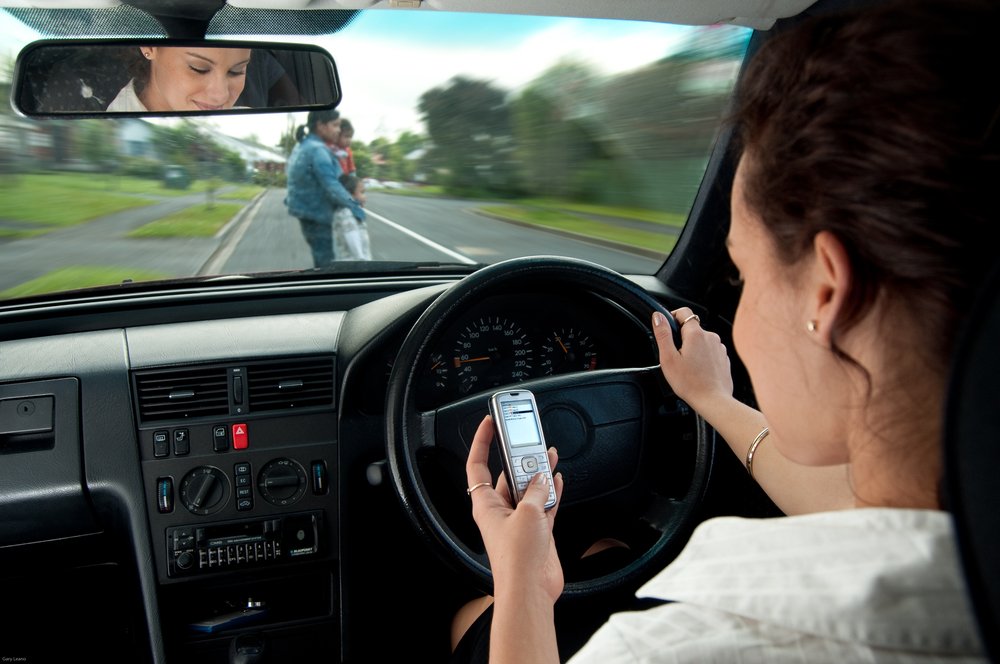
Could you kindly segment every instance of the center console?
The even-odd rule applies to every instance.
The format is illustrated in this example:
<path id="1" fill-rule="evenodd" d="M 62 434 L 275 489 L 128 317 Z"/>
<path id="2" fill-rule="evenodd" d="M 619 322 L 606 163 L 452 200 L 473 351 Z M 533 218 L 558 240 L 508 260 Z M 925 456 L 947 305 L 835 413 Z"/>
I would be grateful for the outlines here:
<path id="1" fill-rule="evenodd" d="M 333 355 L 148 369 L 132 372 L 144 487 L 159 587 L 160 610 L 170 659 L 195 662 L 227 662 L 235 638 L 253 632 L 270 652 L 269 661 L 291 660 L 298 651 L 327 652 L 336 660 L 338 643 L 337 446 Z"/>

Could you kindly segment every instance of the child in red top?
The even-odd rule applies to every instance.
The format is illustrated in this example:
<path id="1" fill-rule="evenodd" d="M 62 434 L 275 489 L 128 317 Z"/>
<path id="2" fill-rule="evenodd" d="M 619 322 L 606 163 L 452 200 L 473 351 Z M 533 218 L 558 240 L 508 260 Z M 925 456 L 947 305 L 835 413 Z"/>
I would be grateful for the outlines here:
<path id="1" fill-rule="evenodd" d="M 340 133 L 338 138 L 334 143 L 328 144 L 333 152 L 339 163 L 344 174 L 355 174 L 357 169 L 354 162 L 351 144 L 354 133 L 353 125 L 346 119 L 342 119 L 340 127 Z"/>

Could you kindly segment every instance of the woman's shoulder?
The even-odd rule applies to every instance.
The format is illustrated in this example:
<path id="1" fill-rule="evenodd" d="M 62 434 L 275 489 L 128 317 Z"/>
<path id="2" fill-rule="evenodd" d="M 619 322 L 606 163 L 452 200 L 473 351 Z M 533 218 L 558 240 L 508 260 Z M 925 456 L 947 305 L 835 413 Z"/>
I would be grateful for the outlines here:
<path id="1" fill-rule="evenodd" d="M 317 136 L 309 135 L 299 145 L 302 151 L 307 153 L 316 158 L 322 158 L 332 160 L 332 154 L 323 141 Z"/>
<path id="2" fill-rule="evenodd" d="M 131 79 L 119 92 L 107 107 L 105 111 L 116 112 L 143 112 L 148 110 L 139 98 L 135 90 L 134 83 L 136 79 Z"/>

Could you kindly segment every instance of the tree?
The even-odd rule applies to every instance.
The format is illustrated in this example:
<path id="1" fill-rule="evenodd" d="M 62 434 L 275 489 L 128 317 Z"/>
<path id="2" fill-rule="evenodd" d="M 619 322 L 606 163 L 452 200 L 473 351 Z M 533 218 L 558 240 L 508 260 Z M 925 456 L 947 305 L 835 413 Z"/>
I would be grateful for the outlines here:
<path id="1" fill-rule="evenodd" d="M 445 186 L 454 193 L 462 195 L 473 195 L 485 193 L 506 194 L 517 190 L 516 170 L 513 160 L 514 147 L 505 92 L 489 83 L 459 76 L 453 79 L 445 86 L 426 91 L 420 98 L 418 106 L 433 145 L 427 161 L 442 173 Z"/>
<path id="2" fill-rule="evenodd" d="M 114 163 L 117 155 L 114 124 L 98 120 L 80 120 L 78 128 L 78 144 L 83 158 L 104 170 L 109 169 Z"/>
<path id="3" fill-rule="evenodd" d="M 358 176 L 363 178 L 370 177 L 376 177 L 374 163 L 371 152 L 368 147 L 362 144 L 352 145 L 352 150 L 357 171 Z"/>
<path id="4" fill-rule="evenodd" d="M 208 138 L 203 135 L 195 124 L 189 121 L 183 121 L 176 126 L 154 126 L 152 140 L 158 152 L 166 162 L 189 166 L 199 162 L 210 161 L 218 151 L 218 147 Z"/>
<path id="5" fill-rule="evenodd" d="M 297 143 L 296 134 L 297 128 L 294 115 L 288 113 L 287 118 L 286 129 L 281 135 L 277 146 L 286 157 L 289 156 Z"/>
<path id="6" fill-rule="evenodd" d="M 561 61 L 537 77 L 511 102 L 514 130 L 525 189 L 534 194 L 551 197 L 593 199 L 593 175 L 608 168 L 595 163 L 605 158 L 602 147 L 607 128 L 600 114 L 600 82 L 592 71 L 584 65 L 573 61 Z"/>

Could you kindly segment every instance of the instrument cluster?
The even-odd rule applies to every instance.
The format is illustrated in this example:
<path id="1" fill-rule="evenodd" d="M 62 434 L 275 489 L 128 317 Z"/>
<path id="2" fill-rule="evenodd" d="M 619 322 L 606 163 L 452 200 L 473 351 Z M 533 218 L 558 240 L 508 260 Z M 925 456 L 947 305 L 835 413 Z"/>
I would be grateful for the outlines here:
<path id="1" fill-rule="evenodd" d="M 423 409 L 430 409 L 471 394 L 517 383 L 528 379 L 566 373 L 632 366 L 647 366 L 656 363 L 655 346 L 648 330 L 618 307 L 600 298 L 587 294 L 572 297 L 542 292 L 489 298 L 473 307 L 444 333 L 422 373 L 419 392 Z"/>

